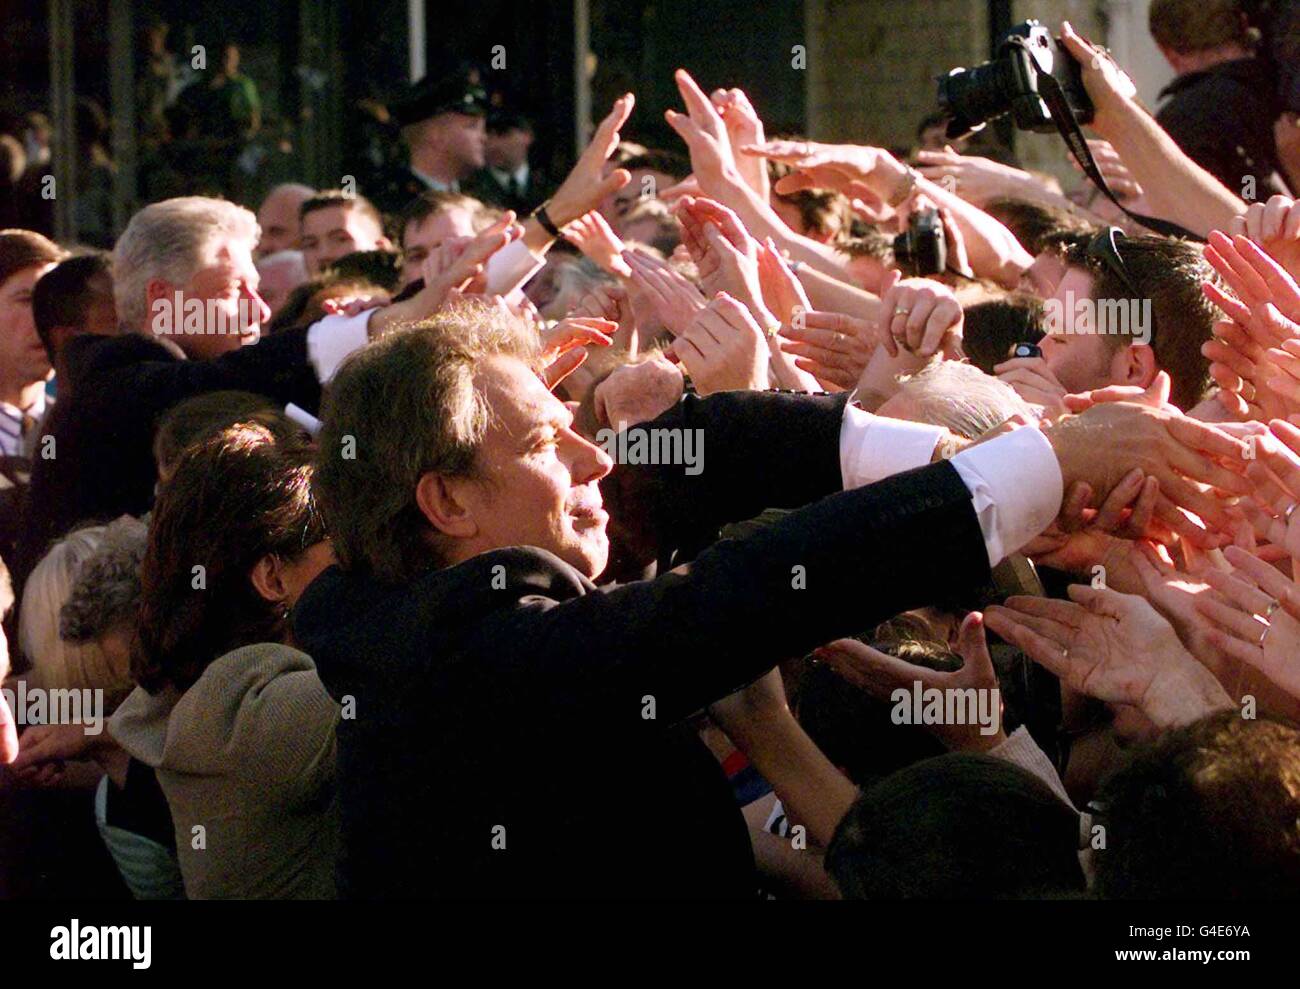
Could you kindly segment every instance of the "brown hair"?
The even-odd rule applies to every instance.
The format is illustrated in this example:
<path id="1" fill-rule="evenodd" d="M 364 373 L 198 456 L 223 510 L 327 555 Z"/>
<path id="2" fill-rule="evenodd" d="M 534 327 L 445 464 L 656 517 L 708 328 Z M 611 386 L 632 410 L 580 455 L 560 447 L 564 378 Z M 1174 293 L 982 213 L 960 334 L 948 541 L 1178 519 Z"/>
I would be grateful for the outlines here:
<path id="1" fill-rule="evenodd" d="M 184 452 L 170 481 L 161 490 L 151 519 L 148 544 L 141 569 L 141 599 L 137 634 L 130 665 L 135 682 L 152 693 L 171 685 L 183 691 L 196 682 L 210 663 L 239 646 L 283 638 L 288 615 L 260 595 L 250 580 L 250 569 L 267 554 L 293 560 L 326 537 L 324 527 L 312 497 L 310 455 L 305 447 L 279 444 L 265 426 L 244 423 L 225 429 L 211 439 Z"/>
<path id="2" fill-rule="evenodd" d="M 832 236 L 836 240 L 849 236 L 852 218 L 848 197 L 832 190 L 804 189 L 790 194 L 772 193 L 775 197 L 794 206 L 799 210 L 801 221 L 805 229 Z M 774 185 L 776 181 L 794 171 L 791 166 L 768 159 L 768 170 L 770 181 Z"/>
<path id="3" fill-rule="evenodd" d="M 503 354 L 535 364 L 536 338 L 520 320 L 485 304 L 465 302 L 440 312 L 437 316 L 393 332 L 349 357 L 333 380 L 324 408 L 314 483 L 321 510 L 334 537 L 333 546 L 339 565 L 346 570 L 371 573 L 390 582 L 403 582 L 441 561 L 431 529 L 415 502 L 418 479 L 430 471 L 449 476 L 474 476 L 477 452 L 488 426 L 491 411 L 474 384 L 475 365 L 484 358 Z"/>
<path id="4" fill-rule="evenodd" d="M 1183 54 L 1213 48 L 1232 43 L 1250 47 L 1259 41 L 1259 32 L 1248 25 L 1247 15 L 1238 0 L 1152 0 L 1148 13 L 1149 30 L 1157 44 Z"/>
<path id="5" fill-rule="evenodd" d="M 43 235 L 34 231 L 22 229 L 0 230 L 0 286 L 16 274 L 26 269 L 58 262 L 67 257 L 67 252 Z"/>
<path id="6" fill-rule="evenodd" d="M 1171 375 L 1171 402 L 1184 411 L 1199 403 L 1210 386 L 1209 361 L 1201 354 L 1201 346 L 1212 337 L 1213 325 L 1221 316 L 1220 310 L 1205 297 L 1201 283 L 1209 281 L 1222 286 L 1222 281 L 1202 255 L 1200 247 L 1190 242 L 1151 235 L 1119 239 L 1118 250 L 1133 289 L 1104 263 L 1086 256 L 1086 245 L 1072 247 L 1066 256 L 1069 265 L 1087 270 L 1094 278 L 1091 296 L 1094 301 L 1131 300 L 1134 289 L 1141 294 L 1139 300 L 1150 300 L 1152 337 L 1150 341 L 1158 366 Z M 1117 333 L 1109 327 L 1105 337 L 1114 351 L 1131 342 L 1132 334 Z"/>
<path id="7" fill-rule="evenodd" d="M 356 210 L 373 221 L 382 233 L 386 232 L 384 218 L 375 205 L 367 198 L 358 194 L 350 194 L 338 189 L 320 191 L 302 203 L 299 209 L 299 219 L 305 218 L 310 212 L 338 206 Z"/>
<path id="8" fill-rule="evenodd" d="M 1178 899 L 1294 899 L 1300 889 L 1300 730 L 1285 722 L 1245 719 L 1239 710 L 1227 710 L 1166 734 L 1156 743 L 1139 751 L 1126 766 L 1103 784 L 1098 795 L 1099 815 L 1094 820 L 1106 829 L 1106 847 L 1096 853 L 1097 891 L 1103 898 Z"/>

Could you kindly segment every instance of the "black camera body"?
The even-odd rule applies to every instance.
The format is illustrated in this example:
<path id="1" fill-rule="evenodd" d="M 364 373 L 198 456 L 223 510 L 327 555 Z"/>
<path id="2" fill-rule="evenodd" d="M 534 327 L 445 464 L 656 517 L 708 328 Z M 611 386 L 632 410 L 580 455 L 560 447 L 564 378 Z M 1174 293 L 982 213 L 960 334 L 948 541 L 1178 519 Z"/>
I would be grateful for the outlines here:
<path id="1" fill-rule="evenodd" d="M 1057 38 L 1037 20 L 1028 20 L 1012 28 L 999 44 L 994 59 L 970 69 L 957 68 L 939 79 L 938 94 L 940 107 L 949 114 L 948 137 L 954 140 L 979 129 L 989 121 L 1010 114 L 1017 129 L 1038 132 L 1051 132 L 1057 129 L 1051 111 L 1041 95 L 1042 77 L 1049 76 L 1059 84 L 1071 113 L 1078 124 L 1087 124 L 1093 119 L 1094 107 L 1083 85 L 1080 65 Z"/>
<path id="2" fill-rule="evenodd" d="M 928 276 L 942 273 L 947 267 L 946 235 L 941 218 L 936 209 L 921 209 L 911 213 L 906 231 L 894 237 L 893 248 L 896 264 L 903 273 L 910 276 Z"/>

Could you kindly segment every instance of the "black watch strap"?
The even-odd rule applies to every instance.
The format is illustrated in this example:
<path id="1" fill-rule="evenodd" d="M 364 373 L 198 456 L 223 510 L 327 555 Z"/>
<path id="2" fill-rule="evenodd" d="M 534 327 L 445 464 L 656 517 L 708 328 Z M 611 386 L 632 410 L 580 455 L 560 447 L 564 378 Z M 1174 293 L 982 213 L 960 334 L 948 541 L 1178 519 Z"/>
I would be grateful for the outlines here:
<path id="1" fill-rule="evenodd" d="M 562 231 L 558 228 L 547 212 L 549 201 L 543 203 L 533 212 L 533 216 L 537 219 L 539 223 L 549 235 L 557 239 L 563 239 Z"/>

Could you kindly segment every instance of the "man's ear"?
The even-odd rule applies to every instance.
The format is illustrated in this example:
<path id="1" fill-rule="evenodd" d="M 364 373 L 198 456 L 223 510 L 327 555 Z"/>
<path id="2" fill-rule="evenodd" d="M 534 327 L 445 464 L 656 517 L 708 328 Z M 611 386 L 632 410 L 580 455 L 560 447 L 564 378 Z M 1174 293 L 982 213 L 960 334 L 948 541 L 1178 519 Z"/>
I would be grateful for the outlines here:
<path id="1" fill-rule="evenodd" d="M 463 488 L 461 484 L 450 482 L 444 475 L 434 472 L 427 472 L 420 477 L 416 489 L 416 503 L 421 513 L 438 532 L 457 538 L 470 538 L 478 534 L 479 528 L 472 511 L 456 493 Z"/>
<path id="2" fill-rule="evenodd" d="M 145 287 L 146 297 L 146 310 L 151 330 L 155 327 L 154 318 L 159 314 L 155 312 L 155 304 L 162 299 L 168 306 L 172 306 L 175 288 L 170 282 L 163 279 L 156 278 L 149 280 Z M 172 312 L 170 316 L 170 321 L 179 331 L 179 323 L 183 314 Z"/>
<path id="3" fill-rule="evenodd" d="M 1135 385 L 1144 389 L 1149 387 L 1160 369 L 1151 345 L 1134 343 L 1121 349 L 1119 357 L 1123 362 L 1123 366 L 1119 369 L 1119 376 L 1122 384 Z"/>
<path id="4" fill-rule="evenodd" d="M 284 584 L 281 560 L 276 555 L 266 554 L 257 561 L 250 572 L 250 579 L 258 594 L 266 600 L 273 603 L 283 603 L 288 595 L 288 590 Z"/>

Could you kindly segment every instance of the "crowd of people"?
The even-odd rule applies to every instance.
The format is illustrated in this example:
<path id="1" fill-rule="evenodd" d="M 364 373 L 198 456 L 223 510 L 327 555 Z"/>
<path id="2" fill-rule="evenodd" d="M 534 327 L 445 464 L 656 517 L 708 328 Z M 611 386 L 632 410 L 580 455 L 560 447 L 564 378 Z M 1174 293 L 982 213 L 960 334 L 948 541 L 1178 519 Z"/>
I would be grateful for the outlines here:
<path id="1" fill-rule="evenodd" d="M 9 896 L 282 899 L 477 897 L 735 898 L 1284 898 L 1300 893 L 1300 289 L 1300 157 L 1294 118 L 1256 99 L 1253 36 L 1230 0 L 1154 0 L 1151 30 L 1179 76 L 1163 128 L 1108 52 L 1060 26 L 1094 107 L 1092 152 L 1125 207 L 942 135 L 928 119 L 908 152 L 771 135 L 743 90 L 706 91 L 679 69 L 678 148 L 645 147 L 628 131 L 634 93 L 615 101 L 571 171 L 550 191 L 529 172 L 527 120 L 488 117 L 472 76 L 426 81 L 396 110 L 410 164 L 376 188 L 277 186 L 255 211 L 201 195 L 160 199 L 138 210 L 107 253 L 68 249 L 29 229 L 0 230 L 0 555 L 7 567 L 0 717 L 0 891 Z M 1187 236 L 1158 235 L 1129 214 L 1177 223 Z"/>

